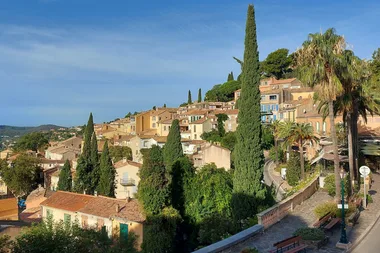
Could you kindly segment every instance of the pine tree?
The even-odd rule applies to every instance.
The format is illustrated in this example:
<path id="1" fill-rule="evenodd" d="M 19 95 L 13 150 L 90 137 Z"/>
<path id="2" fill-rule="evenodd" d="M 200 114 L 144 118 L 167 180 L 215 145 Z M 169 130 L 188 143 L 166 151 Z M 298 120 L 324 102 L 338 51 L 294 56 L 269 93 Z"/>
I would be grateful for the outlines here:
<path id="1" fill-rule="evenodd" d="M 58 186 L 58 190 L 65 191 L 71 191 L 72 187 L 72 179 L 70 162 L 67 159 L 63 167 L 60 172 L 59 177 Z"/>
<path id="2" fill-rule="evenodd" d="M 171 172 L 171 168 L 174 163 L 175 163 L 177 159 L 183 156 L 183 151 L 181 141 L 181 139 L 179 121 L 178 119 L 174 119 L 167 138 L 167 141 L 163 149 L 163 153 L 164 161 L 167 171 Z"/>
<path id="3" fill-rule="evenodd" d="M 189 89 L 188 94 L 188 104 L 192 104 L 192 99 L 191 92 Z"/>
<path id="4" fill-rule="evenodd" d="M 169 196 L 170 198 L 168 179 L 167 181 L 165 166 L 163 161 L 163 157 L 162 150 L 159 146 L 154 145 L 152 148 L 147 151 L 143 158 L 143 164 L 140 170 L 140 181 L 138 187 L 138 198 L 140 202 L 143 206 L 145 212 L 149 215 L 155 215 L 160 213 L 163 209 L 169 202 Z"/>
<path id="5" fill-rule="evenodd" d="M 115 190 L 116 186 L 115 183 L 116 171 L 112 163 L 112 161 L 110 155 L 108 146 L 108 142 L 106 141 L 104 145 L 100 160 L 99 175 L 100 173 L 99 183 L 97 187 L 98 194 L 105 196 L 111 197 L 115 197 Z"/>
<path id="6" fill-rule="evenodd" d="M 259 58 L 257 49 L 256 28 L 254 10 L 253 5 L 249 5 L 248 8 L 246 28 L 245 42 L 244 61 L 242 75 L 242 89 L 241 96 L 239 100 L 239 125 L 236 132 L 237 141 L 234 152 L 235 156 L 234 189 L 234 193 L 232 206 L 235 219 L 239 220 L 254 216 L 256 211 L 264 202 L 266 194 L 266 190 L 262 184 L 264 160 L 263 152 L 261 142 L 261 125 L 259 84 L 260 80 L 259 65 Z"/>
<path id="7" fill-rule="evenodd" d="M 201 88 L 199 88 L 198 93 L 198 103 L 202 102 L 202 97 Z"/>

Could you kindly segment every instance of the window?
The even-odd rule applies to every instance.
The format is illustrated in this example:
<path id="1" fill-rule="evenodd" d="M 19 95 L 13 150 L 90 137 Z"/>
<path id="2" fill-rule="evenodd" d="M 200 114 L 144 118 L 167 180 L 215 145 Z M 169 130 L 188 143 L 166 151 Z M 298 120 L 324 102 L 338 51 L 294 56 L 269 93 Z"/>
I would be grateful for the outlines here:
<path id="1" fill-rule="evenodd" d="M 270 95 L 269 98 L 271 100 L 276 100 L 277 99 L 277 95 Z"/>
<path id="2" fill-rule="evenodd" d="M 197 139 L 197 134 L 194 134 L 194 139 Z"/>
<path id="3" fill-rule="evenodd" d="M 153 116 L 152 120 L 155 121 L 156 120 L 156 116 Z"/>
<path id="4" fill-rule="evenodd" d="M 193 130 L 194 128 L 194 132 L 196 132 L 196 125 L 194 125 Z"/>
<path id="5" fill-rule="evenodd" d="M 168 130 L 170 130 L 171 126 L 168 126 Z"/>
<path id="6" fill-rule="evenodd" d="M 157 119 L 161 120 L 161 117 L 160 117 Z"/>
<path id="7" fill-rule="evenodd" d="M 166 126 L 164 126 L 164 131 L 166 131 Z"/>
<path id="8" fill-rule="evenodd" d="M 154 123 L 152 123 L 152 128 L 155 128 L 156 126 L 156 124 Z"/>
<path id="9" fill-rule="evenodd" d="M 280 113 L 280 119 L 283 119 L 283 113 Z"/>
<path id="10" fill-rule="evenodd" d="M 316 131 L 319 132 L 320 130 L 320 123 L 318 122 L 316 122 Z"/>
<path id="11" fill-rule="evenodd" d="M 264 85 L 267 85 L 267 81 L 266 82 L 265 80 Z"/>
<path id="12" fill-rule="evenodd" d="M 326 132 L 326 122 L 323 122 L 323 124 L 322 128 L 323 132 Z"/>
<path id="13" fill-rule="evenodd" d="M 81 215 L 82 223 L 82 227 L 85 228 L 88 226 L 88 216 L 84 215 Z"/>
<path id="14" fill-rule="evenodd" d="M 277 115 L 273 115 L 273 119 L 275 122 L 276 118 Z"/>
<path id="15" fill-rule="evenodd" d="M 52 210 L 48 209 L 46 209 L 46 216 L 48 217 L 52 217 L 53 219 L 53 214 Z"/>
<path id="16" fill-rule="evenodd" d="M 261 100 L 265 100 L 265 95 L 262 95 L 261 98 Z"/>
<path id="17" fill-rule="evenodd" d="M 71 215 L 69 214 L 64 214 L 64 222 L 66 223 L 70 223 L 71 221 Z"/>

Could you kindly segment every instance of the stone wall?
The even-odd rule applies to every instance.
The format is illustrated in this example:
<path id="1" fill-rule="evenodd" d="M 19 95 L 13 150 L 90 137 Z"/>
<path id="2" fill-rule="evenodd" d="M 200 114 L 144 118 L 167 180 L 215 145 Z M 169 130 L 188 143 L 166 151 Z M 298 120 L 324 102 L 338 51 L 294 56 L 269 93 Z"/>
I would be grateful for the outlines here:
<path id="1" fill-rule="evenodd" d="M 317 177 L 306 186 L 305 188 L 275 205 L 262 212 L 257 214 L 258 220 L 258 224 L 262 225 L 266 229 L 278 222 L 286 216 L 291 212 L 292 212 L 294 208 L 302 203 L 316 192 L 318 188 L 319 177 Z"/>

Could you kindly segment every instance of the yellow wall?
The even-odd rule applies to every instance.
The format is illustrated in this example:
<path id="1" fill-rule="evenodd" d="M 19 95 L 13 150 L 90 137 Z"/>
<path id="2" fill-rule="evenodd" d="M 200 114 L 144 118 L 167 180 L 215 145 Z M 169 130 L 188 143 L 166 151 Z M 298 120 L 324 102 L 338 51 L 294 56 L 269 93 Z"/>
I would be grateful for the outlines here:
<path id="1" fill-rule="evenodd" d="M 114 218 L 112 223 L 113 229 L 113 236 L 119 236 L 120 227 L 119 223 L 128 224 L 128 232 L 133 232 L 137 237 L 137 249 L 139 250 L 141 249 L 141 245 L 143 241 L 143 224 L 135 222 L 122 220 L 117 218 Z"/>
<path id="2" fill-rule="evenodd" d="M 116 179 L 117 183 L 117 187 L 115 190 L 115 194 L 116 198 L 121 199 L 125 199 L 130 196 L 132 199 L 137 192 L 137 187 L 139 183 L 140 179 L 138 175 L 139 169 L 138 167 L 128 164 L 127 165 L 116 169 L 117 175 Z M 132 179 L 135 180 L 135 186 L 129 186 L 123 187 L 120 183 L 124 173 L 128 173 L 128 179 Z"/>

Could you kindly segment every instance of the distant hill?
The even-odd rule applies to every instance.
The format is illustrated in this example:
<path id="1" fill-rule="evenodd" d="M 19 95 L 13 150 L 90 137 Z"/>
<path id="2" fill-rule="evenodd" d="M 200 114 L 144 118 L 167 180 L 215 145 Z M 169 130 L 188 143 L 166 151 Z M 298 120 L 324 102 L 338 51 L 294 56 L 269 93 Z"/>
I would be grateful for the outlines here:
<path id="1" fill-rule="evenodd" d="M 48 124 L 50 125 L 43 125 L 35 127 L 20 127 L 14 126 L 0 125 L 0 137 L 3 136 L 8 136 L 11 138 L 15 137 L 16 136 L 21 136 L 27 134 L 27 133 L 45 131 L 49 131 L 52 129 L 56 130 L 60 128 L 65 128 L 67 127 L 56 126 L 58 125 L 54 125 Z"/>

